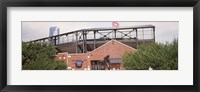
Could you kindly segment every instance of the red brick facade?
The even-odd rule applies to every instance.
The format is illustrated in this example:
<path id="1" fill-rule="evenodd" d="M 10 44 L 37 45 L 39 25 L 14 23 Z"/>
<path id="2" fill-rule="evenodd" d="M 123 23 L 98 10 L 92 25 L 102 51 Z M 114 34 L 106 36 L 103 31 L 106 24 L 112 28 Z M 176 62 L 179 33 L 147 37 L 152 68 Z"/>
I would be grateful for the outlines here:
<path id="1" fill-rule="evenodd" d="M 74 54 L 62 53 L 58 53 L 57 57 L 55 58 L 61 60 L 63 60 L 64 61 L 67 66 L 68 64 L 69 69 L 78 70 L 90 70 L 91 68 L 91 61 L 95 60 L 99 60 L 101 61 L 103 60 L 105 56 L 109 55 L 111 59 L 112 58 L 122 58 L 122 55 L 126 52 L 135 51 L 135 49 L 120 42 L 116 40 L 112 40 L 108 42 L 96 49 L 90 52 L 79 54 Z M 114 63 L 116 64 L 111 64 L 111 69 L 117 69 L 117 67 L 121 70 L 122 70 L 126 69 L 123 67 L 123 63 L 118 63 L 120 64 Z M 83 62 L 82 67 L 80 68 L 76 68 L 76 61 L 78 60 L 82 60 Z"/>

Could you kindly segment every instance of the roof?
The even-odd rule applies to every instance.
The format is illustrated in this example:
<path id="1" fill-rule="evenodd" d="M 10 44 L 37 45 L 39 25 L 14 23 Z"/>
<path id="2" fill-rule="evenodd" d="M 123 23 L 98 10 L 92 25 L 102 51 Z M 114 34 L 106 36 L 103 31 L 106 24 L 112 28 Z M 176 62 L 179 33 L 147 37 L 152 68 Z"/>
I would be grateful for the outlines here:
<path id="1" fill-rule="evenodd" d="M 116 40 L 113 39 L 109 41 L 97 48 L 92 51 L 88 52 L 91 53 L 99 49 L 112 42 L 113 41 L 118 43 L 131 49 L 136 50 L 136 49 L 127 45 Z"/>
<path id="2" fill-rule="evenodd" d="M 109 58 L 111 64 L 112 63 L 122 63 L 122 59 L 120 58 Z"/>

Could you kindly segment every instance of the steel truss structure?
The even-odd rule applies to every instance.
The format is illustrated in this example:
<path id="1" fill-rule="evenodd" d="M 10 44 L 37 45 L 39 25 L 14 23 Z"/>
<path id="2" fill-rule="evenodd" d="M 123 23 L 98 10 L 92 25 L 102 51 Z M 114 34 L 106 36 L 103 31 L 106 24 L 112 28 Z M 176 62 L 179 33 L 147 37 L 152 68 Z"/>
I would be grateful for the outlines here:
<path id="1" fill-rule="evenodd" d="M 151 25 L 143 25 L 139 26 L 126 27 L 114 28 L 97 28 L 83 29 L 65 33 L 48 37 L 42 38 L 36 40 L 30 41 L 28 42 L 34 42 L 32 43 L 39 42 L 43 42 L 52 43 L 56 46 L 59 51 L 59 52 L 78 53 L 85 53 L 89 51 L 91 51 L 97 48 L 108 41 L 114 39 L 119 41 L 134 48 L 137 48 L 139 44 L 146 43 L 155 42 L 155 26 Z"/>

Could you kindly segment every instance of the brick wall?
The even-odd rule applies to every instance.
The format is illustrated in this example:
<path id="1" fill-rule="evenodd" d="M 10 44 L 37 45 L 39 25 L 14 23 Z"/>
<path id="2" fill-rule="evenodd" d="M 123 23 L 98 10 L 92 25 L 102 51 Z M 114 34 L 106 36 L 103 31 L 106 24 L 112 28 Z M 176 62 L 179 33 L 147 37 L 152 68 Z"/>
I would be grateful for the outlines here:
<path id="1" fill-rule="evenodd" d="M 65 56 L 68 58 L 64 59 L 66 64 L 67 60 L 68 62 L 68 67 L 70 67 L 76 70 L 83 70 L 87 68 L 91 68 L 91 62 L 89 61 L 94 60 L 103 60 L 105 56 L 110 55 L 110 58 L 122 58 L 122 55 L 126 52 L 135 51 L 135 49 L 124 44 L 115 40 L 112 40 L 108 42 L 96 49 L 90 52 L 85 53 L 81 54 L 69 54 L 69 55 L 65 53 L 63 56 L 63 53 L 58 53 L 57 58 L 58 60 L 59 58 L 60 57 Z M 84 61 L 82 67 L 83 68 L 76 68 L 75 66 L 76 60 L 82 60 Z M 123 64 L 112 64 L 111 66 L 115 67 L 120 66 L 120 69 L 126 69 L 123 66 Z"/>

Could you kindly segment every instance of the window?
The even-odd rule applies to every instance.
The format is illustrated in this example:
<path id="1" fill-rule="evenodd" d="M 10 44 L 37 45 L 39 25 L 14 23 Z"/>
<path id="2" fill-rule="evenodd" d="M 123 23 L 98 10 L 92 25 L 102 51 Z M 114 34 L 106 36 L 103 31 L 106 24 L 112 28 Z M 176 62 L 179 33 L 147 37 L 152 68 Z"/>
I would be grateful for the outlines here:
<path id="1" fill-rule="evenodd" d="M 82 66 L 83 61 L 81 60 L 77 60 L 76 62 L 76 66 L 77 68 L 81 68 Z"/>

